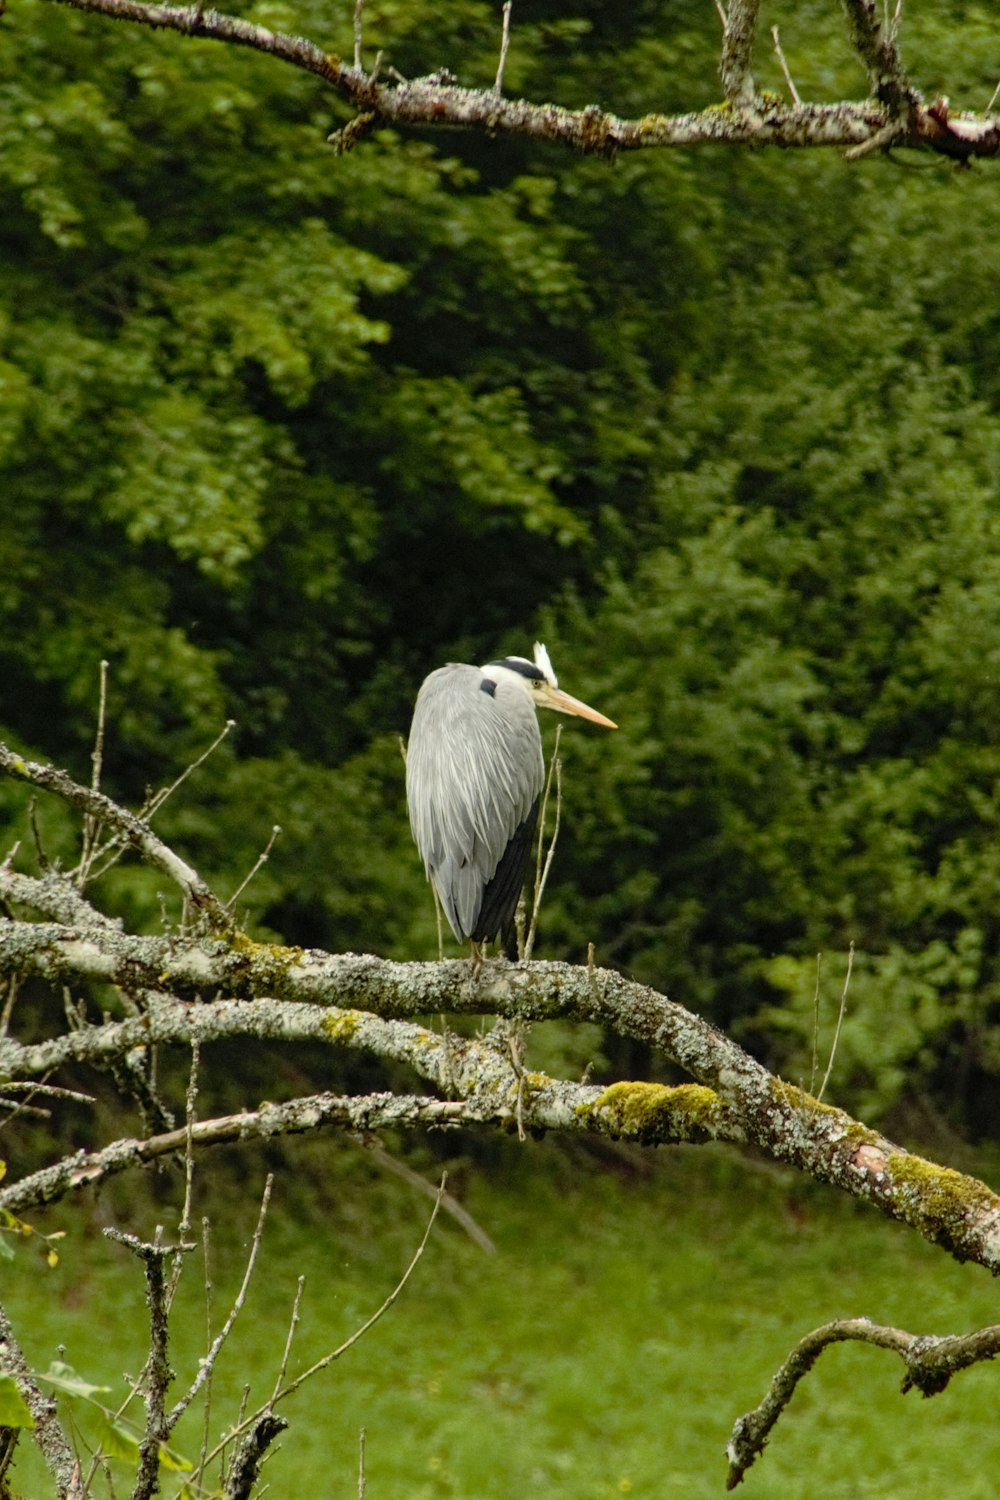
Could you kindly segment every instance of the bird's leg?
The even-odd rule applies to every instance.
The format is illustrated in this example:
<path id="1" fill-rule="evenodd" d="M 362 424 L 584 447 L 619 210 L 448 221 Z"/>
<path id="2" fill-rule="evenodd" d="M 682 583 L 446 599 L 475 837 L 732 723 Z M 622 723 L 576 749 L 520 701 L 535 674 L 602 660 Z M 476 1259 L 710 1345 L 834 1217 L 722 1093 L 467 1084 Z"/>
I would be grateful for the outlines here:
<path id="1" fill-rule="evenodd" d="M 484 961 L 484 944 L 470 939 L 470 954 L 472 969 L 472 977 L 474 981 L 478 980 Z"/>

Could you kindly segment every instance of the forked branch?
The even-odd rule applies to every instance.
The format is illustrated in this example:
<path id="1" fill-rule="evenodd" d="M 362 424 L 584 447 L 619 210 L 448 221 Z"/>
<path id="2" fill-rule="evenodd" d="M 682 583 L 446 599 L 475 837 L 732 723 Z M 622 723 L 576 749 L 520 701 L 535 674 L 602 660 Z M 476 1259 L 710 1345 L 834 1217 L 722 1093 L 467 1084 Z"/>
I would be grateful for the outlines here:
<path id="1" fill-rule="evenodd" d="M 812 1331 L 795 1347 L 774 1376 L 767 1394 L 759 1406 L 737 1419 L 727 1449 L 730 1466 L 726 1489 L 735 1489 L 764 1448 L 770 1434 L 794 1394 L 799 1382 L 807 1375 L 822 1352 L 832 1344 L 852 1340 L 891 1350 L 902 1358 L 906 1371 L 902 1385 L 903 1393 L 916 1388 L 926 1397 L 943 1392 L 953 1375 L 966 1368 L 994 1358 L 1000 1351 L 1000 1325 L 992 1325 L 965 1335 L 916 1335 L 895 1327 L 878 1325 L 865 1318 L 835 1320 Z"/>

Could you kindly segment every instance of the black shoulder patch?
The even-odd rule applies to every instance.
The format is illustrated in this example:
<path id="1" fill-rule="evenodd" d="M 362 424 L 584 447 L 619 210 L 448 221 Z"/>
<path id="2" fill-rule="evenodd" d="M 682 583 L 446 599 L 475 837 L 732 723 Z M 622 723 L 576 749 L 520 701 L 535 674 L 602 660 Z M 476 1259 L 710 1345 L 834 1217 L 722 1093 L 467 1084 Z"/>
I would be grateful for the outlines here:
<path id="1" fill-rule="evenodd" d="M 489 678 L 483 677 L 480 682 L 479 686 L 481 691 L 485 692 L 493 698 L 496 693 L 496 688 L 497 684 Z"/>

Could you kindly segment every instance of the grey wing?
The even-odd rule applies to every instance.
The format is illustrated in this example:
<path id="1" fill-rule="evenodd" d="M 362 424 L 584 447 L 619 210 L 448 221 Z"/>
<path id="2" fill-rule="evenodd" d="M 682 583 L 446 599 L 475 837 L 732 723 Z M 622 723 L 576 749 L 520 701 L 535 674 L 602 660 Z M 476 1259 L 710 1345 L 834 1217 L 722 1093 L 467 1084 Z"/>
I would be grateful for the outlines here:
<path id="1" fill-rule="evenodd" d="M 476 667 L 451 665 L 437 670 L 426 679 L 418 696 L 407 750 L 407 792 L 411 830 L 429 877 L 433 882 L 455 935 L 460 941 L 475 931 L 484 893 L 515 833 L 532 810 L 545 776 L 534 704 L 515 686 L 495 683 L 493 692 L 481 691 L 482 674 Z"/>

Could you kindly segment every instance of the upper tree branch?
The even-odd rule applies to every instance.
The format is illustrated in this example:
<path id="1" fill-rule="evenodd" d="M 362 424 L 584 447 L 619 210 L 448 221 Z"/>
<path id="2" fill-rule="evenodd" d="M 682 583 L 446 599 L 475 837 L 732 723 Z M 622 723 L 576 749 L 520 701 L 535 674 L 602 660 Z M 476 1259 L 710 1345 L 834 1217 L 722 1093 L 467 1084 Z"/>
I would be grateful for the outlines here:
<path id="1" fill-rule="evenodd" d="M 607 154 L 644 148 L 703 144 L 858 147 L 877 139 L 891 124 L 894 141 L 963 157 L 1000 155 L 1000 119 L 957 114 L 942 122 L 916 101 L 905 126 L 898 123 L 897 92 L 891 87 L 892 69 L 880 70 L 889 97 L 860 102 L 784 104 L 755 94 L 749 67 L 757 8 L 756 0 L 732 0 L 725 29 L 722 70 L 730 107 L 677 115 L 651 114 L 626 120 L 595 105 L 578 110 L 505 98 L 493 88 L 467 89 L 432 76 L 415 80 L 378 80 L 305 39 L 281 33 L 198 5 L 176 6 L 133 0 L 60 0 L 83 11 L 257 50 L 318 76 L 364 117 L 363 134 L 376 123 L 400 128 L 449 126 L 551 141 L 591 153 Z M 852 10 L 859 9 L 867 15 L 867 0 L 852 0 Z"/>

